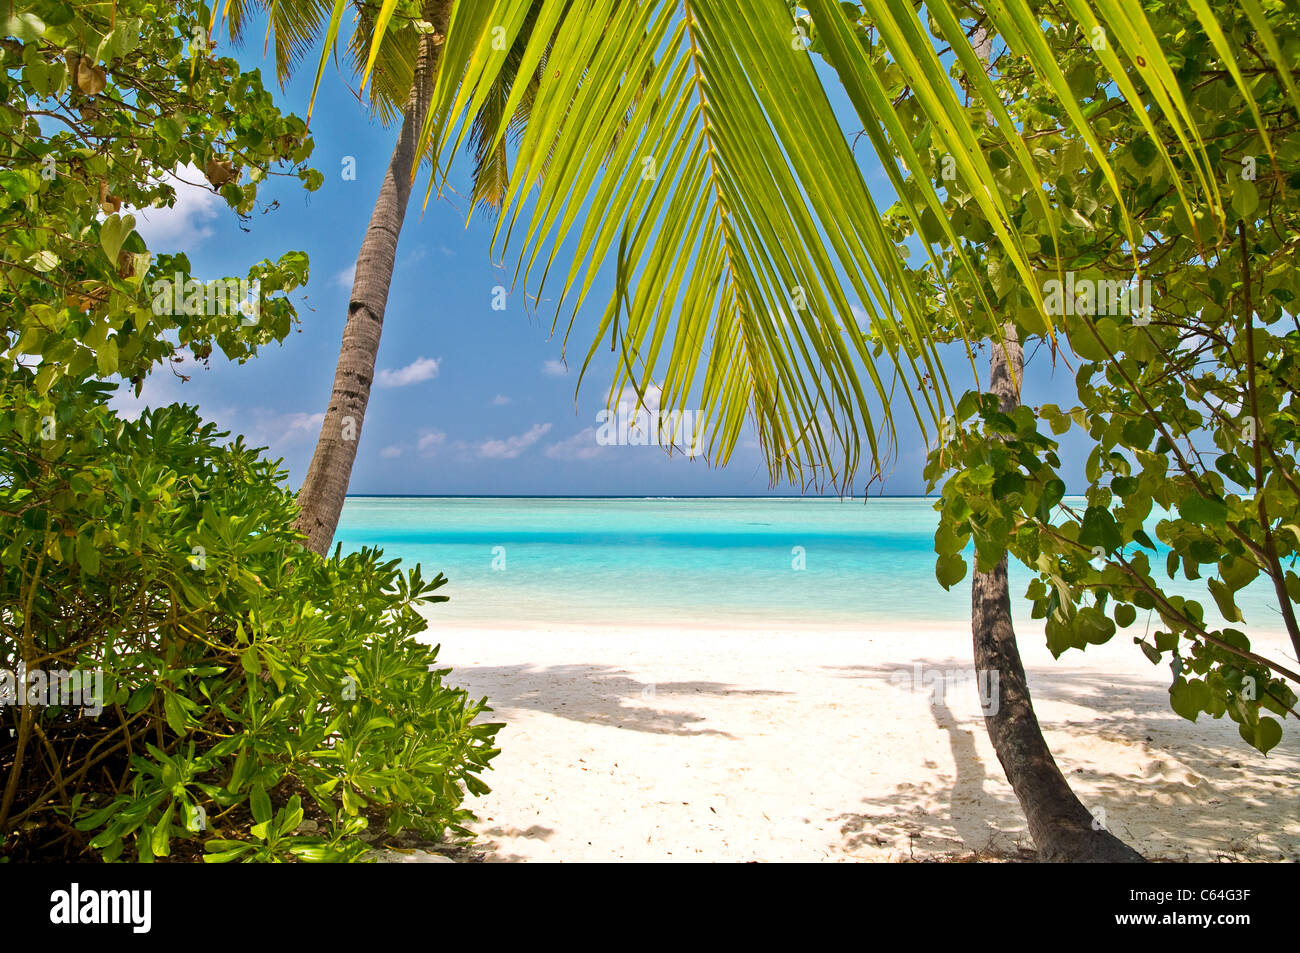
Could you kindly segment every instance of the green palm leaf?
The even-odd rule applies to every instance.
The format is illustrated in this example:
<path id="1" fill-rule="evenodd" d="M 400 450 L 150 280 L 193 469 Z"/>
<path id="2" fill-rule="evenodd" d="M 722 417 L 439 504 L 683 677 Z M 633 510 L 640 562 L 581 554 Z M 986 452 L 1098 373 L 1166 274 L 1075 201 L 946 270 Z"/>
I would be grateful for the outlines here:
<path id="1" fill-rule="evenodd" d="M 658 382 L 664 410 L 686 410 L 695 399 L 705 414 L 710 457 L 723 463 L 737 444 L 746 415 L 751 415 L 775 475 L 840 483 L 855 467 L 863 434 L 878 466 L 891 424 L 885 373 L 903 374 L 915 415 L 937 421 L 949 395 L 925 332 L 926 316 L 895 252 L 809 55 L 795 42 L 794 20 L 783 3 L 736 4 L 713 0 L 629 4 L 600 0 L 543 3 L 521 68 L 540 62 L 548 30 L 555 34 L 548 68 L 537 87 L 530 123 L 517 151 L 497 231 L 498 246 L 518 251 L 517 278 L 541 297 L 552 283 L 551 267 L 563 267 L 556 318 L 568 308 L 569 329 L 603 269 L 613 269 L 616 286 L 585 355 L 584 370 L 607 340 L 619 359 L 610 398 L 629 385 L 639 392 Z M 462 116 L 477 114 L 505 56 L 491 48 L 492 29 L 515 30 L 526 4 L 501 0 L 456 6 L 444 61 L 464 64 L 441 75 L 427 132 L 443 157 L 467 135 Z M 892 339 L 908 338 L 912 346 L 874 355 L 852 312 L 856 303 Z M 561 260 L 566 241 L 575 253 Z"/>
<path id="2" fill-rule="evenodd" d="M 494 247 L 517 258 L 516 278 L 540 298 L 557 280 L 556 322 L 568 308 L 566 339 L 601 274 L 616 278 L 582 367 L 607 343 L 618 359 L 610 394 L 661 384 L 665 408 L 680 410 L 696 399 L 708 415 L 710 456 L 722 463 L 731 455 L 746 415 L 751 415 L 775 477 L 817 473 L 841 484 L 853 471 L 864 435 L 878 468 L 892 423 L 886 375 L 893 374 L 924 430 L 952 400 L 927 327 L 926 294 L 887 235 L 785 0 L 726 3 L 721 0 L 481 0 L 454 7 L 426 134 L 436 165 L 426 198 L 445 189 L 448 159 L 470 134 L 502 199 Z M 1037 272 L 982 146 L 990 129 L 1033 188 L 1053 246 L 1060 246 L 1047 202 L 1048 175 L 995 89 L 966 33 L 974 16 L 1057 95 L 1061 125 L 1080 136 L 1090 150 L 1132 250 L 1140 243 L 1116 169 L 1043 38 L 1049 21 L 1078 31 L 1147 132 L 1167 176 L 1203 248 L 1223 237 L 1230 222 L 1213 161 L 1177 76 L 1141 5 L 1125 0 L 1064 0 L 1054 7 L 1022 0 L 989 0 L 982 9 L 954 0 L 915 6 L 906 0 L 862 0 L 861 7 L 928 121 L 928 146 L 947 154 L 994 233 L 992 244 L 1040 312 L 1042 333 L 1053 334 Z M 835 70 L 916 232 L 951 246 L 976 298 L 969 306 L 992 316 L 985 276 L 976 273 L 943 211 L 943 200 L 893 109 L 887 84 L 862 46 L 858 23 L 837 0 L 803 0 L 824 56 Z M 1243 0 L 1242 9 L 1275 62 L 1284 62 L 1260 0 Z M 1221 58 L 1230 47 L 1208 4 L 1193 0 L 1191 8 Z M 528 97 L 531 118 L 511 164 L 503 149 L 512 116 Z M 1258 122 L 1260 108 L 1239 68 L 1228 69 Z M 1300 113 L 1300 90 L 1288 69 L 1278 70 L 1288 95 Z M 1179 148 L 1175 157 L 1156 133 L 1156 121 L 1168 122 Z M 855 303 L 869 312 L 871 333 L 864 335 L 851 315 Z M 526 76 L 502 102 L 502 75 Z M 1200 227 L 1191 209 L 1204 203 L 1216 214 Z"/>

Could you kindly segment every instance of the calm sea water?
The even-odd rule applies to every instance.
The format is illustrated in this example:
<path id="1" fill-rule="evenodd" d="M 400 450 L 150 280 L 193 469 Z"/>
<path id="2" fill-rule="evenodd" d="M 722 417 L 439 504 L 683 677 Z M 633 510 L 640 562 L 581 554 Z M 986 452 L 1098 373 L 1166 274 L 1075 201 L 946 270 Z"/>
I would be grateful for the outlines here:
<path id="1" fill-rule="evenodd" d="M 347 550 L 376 545 L 409 564 L 421 563 L 428 577 L 442 571 L 451 581 L 440 591 L 451 599 L 433 611 L 448 623 L 736 624 L 754 626 L 797 624 L 965 623 L 969 618 L 969 580 L 946 592 L 935 581 L 932 543 L 937 517 L 930 500 L 911 498 L 823 499 L 359 498 L 347 500 L 336 538 Z M 1256 586 L 1241 602 L 1248 621 L 1267 629 L 1278 614 L 1264 607 L 1266 593 Z M 1029 624 L 1029 605 L 1021 599 L 1031 574 L 1012 566 L 1013 607 L 1021 624 Z"/>

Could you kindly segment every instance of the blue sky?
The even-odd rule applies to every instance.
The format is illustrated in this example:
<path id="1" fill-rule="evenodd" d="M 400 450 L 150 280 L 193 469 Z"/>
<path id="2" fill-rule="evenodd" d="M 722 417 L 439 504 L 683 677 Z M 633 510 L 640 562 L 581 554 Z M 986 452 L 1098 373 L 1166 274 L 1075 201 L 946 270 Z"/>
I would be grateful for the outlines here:
<path id="1" fill-rule="evenodd" d="M 419 180 L 400 242 L 377 371 L 350 489 L 353 494 L 586 495 L 662 496 L 792 494 L 791 486 L 769 487 L 766 468 L 752 434 L 745 437 L 725 469 L 667 454 L 655 447 L 597 446 L 593 431 L 609 385 L 604 368 L 594 369 L 575 398 L 576 372 L 606 300 L 598 292 L 578 316 L 565 369 L 561 334 L 550 335 L 553 309 L 526 310 L 522 294 L 510 294 L 505 312 L 491 309 L 493 288 L 510 284 L 510 272 L 491 263 L 491 222 L 476 216 L 466 228 L 469 162 L 456 164 L 451 180 L 458 194 L 419 209 L 425 181 Z M 209 367 L 181 365 L 189 380 L 183 383 L 165 368 L 150 378 L 140 399 L 119 398 L 124 411 L 175 401 L 197 404 L 208 418 L 283 457 L 295 487 L 305 473 L 328 398 L 346 313 L 351 270 L 396 137 L 358 103 L 342 76 L 331 71 L 325 77 L 311 123 L 316 148 L 310 163 L 324 174 L 324 186 L 308 194 L 293 179 L 274 183 L 263 190 L 263 205 L 278 201 L 277 209 L 255 211 L 244 227 L 217 197 L 199 188 L 180 186 L 177 208 L 144 212 L 139 229 L 153 251 L 185 251 L 199 276 L 241 275 L 254 262 L 294 249 L 308 252 L 312 280 L 294 296 L 302 325 L 282 344 L 241 367 L 214 356 Z M 924 447 L 905 407 L 899 407 L 900 454 L 882 489 L 888 494 L 921 494 Z M 1044 350 L 1026 375 L 1026 401 L 1073 404 L 1072 372 L 1062 365 L 1053 370 Z M 276 98 L 283 110 L 306 115 L 309 69 Z M 245 66 L 275 73 L 256 39 L 235 52 Z M 958 395 L 970 385 L 970 370 L 954 351 L 951 384 Z M 867 168 L 868 179 L 880 200 L 889 193 L 884 174 Z M 1080 472 L 1080 460 L 1066 447 L 1067 474 Z M 355 180 L 343 178 L 347 158 L 355 159 Z"/>

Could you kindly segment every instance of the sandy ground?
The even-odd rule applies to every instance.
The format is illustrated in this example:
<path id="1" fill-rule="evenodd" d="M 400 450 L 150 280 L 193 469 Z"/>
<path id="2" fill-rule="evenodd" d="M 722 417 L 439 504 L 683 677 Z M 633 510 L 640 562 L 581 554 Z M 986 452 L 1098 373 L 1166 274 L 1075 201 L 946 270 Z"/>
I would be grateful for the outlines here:
<path id="1" fill-rule="evenodd" d="M 440 626 L 431 631 L 456 682 L 478 697 L 486 694 L 506 726 L 498 737 L 502 752 L 486 779 L 494 791 L 473 803 L 489 861 L 816 861 L 932 859 L 978 851 L 1012 852 L 1030 844 L 1022 816 L 985 734 L 977 685 L 969 675 L 969 635 L 958 630 L 748 632 L 668 629 L 477 629 Z M 1055 662 L 1038 634 L 1020 633 L 1038 715 L 1057 760 L 1090 811 L 1149 858 L 1300 861 L 1300 817 L 1295 798 L 1300 736 L 1292 721 L 1282 743 L 1266 758 L 1240 741 L 1231 720 L 1182 721 L 1167 708 L 1168 668 L 1152 666 L 1124 637 Z M 936 702 L 931 684 L 952 672 L 951 685 Z M 1276 658 L 1284 658 L 1281 642 L 1256 640 Z"/>

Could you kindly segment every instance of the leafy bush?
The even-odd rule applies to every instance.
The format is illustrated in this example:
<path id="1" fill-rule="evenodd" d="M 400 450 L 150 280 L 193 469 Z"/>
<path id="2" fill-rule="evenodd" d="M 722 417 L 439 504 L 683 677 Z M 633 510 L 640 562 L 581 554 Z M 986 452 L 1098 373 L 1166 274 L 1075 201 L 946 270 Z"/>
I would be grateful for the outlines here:
<path id="1" fill-rule="evenodd" d="M 365 847 L 355 836 L 366 826 L 365 812 L 382 810 L 392 832 L 406 827 L 435 838 L 465 822 L 462 785 L 478 794 L 487 789 L 478 776 L 493 755 L 494 725 L 472 723 L 485 708 L 443 683 L 446 670 L 434 670 L 436 652 L 414 639 L 426 625 L 415 606 L 445 599 L 434 594 L 446 579 L 423 580 L 418 568 L 403 573 L 375 549 L 323 561 L 302 549 L 291 526 L 297 508 L 274 465 L 237 441 L 225 447 L 192 408 L 174 406 L 146 413 L 137 423 L 120 421 L 101 404 L 72 436 L 45 447 L 12 431 L 4 435 L 3 472 L 23 478 L 1 522 L 4 592 L 22 607 L 25 657 L 46 669 L 102 670 L 104 712 L 93 721 L 70 706 L 31 710 L 34 747 L 23 764 L 24 807 L 10 821 L 20 826 L 41 818 L 33 847 L 65 817 L 107 858 L 168 856 L 174 840 L 202 842 L 210 859 L 355 859 Z M 296 835 L 304 796 L 325 821 L 320 835 Z M 57 458 L 57 468 L 32 465 L 45 454 Z M 272 818 L 271 793 L 286 805 Z"/>
<path id="2" fill-rule="evenodd" d="M 1151 49 L 1176 51 L 1177 91 L 1188 111 L 1138 110 L 1115 95 L 1117 78 L 1072 22 L 1044 6 L 1043 36 L 1084 116 L 1104 117 L 1088 134 L 1059 118 L 1057 94 L 1018 52 L 999 53 L 991 79 L 1018 128 L 1032 130 L 1033 158 L 1041 183 L 1012 166 L 1006 141 L 991 125 L 979 130 L 983 151 L 999 158 L 998 191 L 1041 282 L 1042 306 L 1020 279 L 966 183 L 942 177 L 946 209 L 962 245 L 938 240 L 936 257 L 917 274 L 935 290 L 935 324 L 952 340 L 967 334 L 993 339 L 1012 326 L 1027 352 L 1066 343 L 1079 406 L 1021 406 L 1003 414 L 994 395 L 964 394 L 924 470 L 933 488 L 943 481 L 935 574 L 949 588 L 968 571 L 962 552 L 973 541 L 977 568 L 988 572 L 1007 551 L 1036 574 L 1026 593 L 1054 655 L 1106 642 L 1124 632 L 1153 665 L 1169 666 L 1169 707 L 1182 718 L 1230 718 L 1243 742 L 1266 754 L 1281 742 L 1286 716 L 1296 716 L 1300 645 L 1300 325 L 1300 270 L 1292 263 L 1300 216 L 1300 136 L 1291 71 L 1300 47 L 1300 6 L 1270 3 L 1265 14 L 1229 0 L 1209 0 L 1194 24 L 1172 5 L 1149 1 L 1138 6 Z M 1058 438 L 1068 433 L 1086 449 L 1082 507 L 1066 502 Z M 902 103 L 898 113 L 935 168 L 941 157 L 920 128 L 916 103 Z M 1114 50 L 1128 80 L 1140 89 L 1153 68 L 1130 50 Z M 1269 595 L 1266 609 L 1248 620 L 1237 595 L 1252 582 Z M 1270 629 L 1287 634 L 1289 651 L 1255 643 Z M 1177 170 L 1206 169 L 1205 185 L 1187 189 Z M 912 226 L 901 204 L 890 211 L 903 239 Z M 1257 46 L 1262 24 L 1275 41 L 1266 52 Z M 1119 201 L 1107 182 L 1101 159 L 1113 169 Z M 1042 336 L 1045 317 L 1053 320 L 1053 339 Z M 915 176 L 911 204 L 923 205 Z"/>
<path id="3" fill-rule="evenodd" d="M 158 365 L 206 359 L 215 346 L 237 361 L 286 336 L 297 316 L 285 293 L 307 281 L 307 257 L 293 252 L 249 269 L 260 285 L 260 318 L 250 323 L 226 310 L 175 311 L 155 304 L 155 282 L 190 275 L 185 256 L 151 255 L 122 207 L 175 199 L 161 173 L 190 161 L 204 167 L 225 201 L 242 215 L 255 207 L 259 183 L 284 163 L 310 189 L 320 175 L 301 166 L 312 150 L 301 119 L 280 115 L 257 75 L 213 54 L 201 40 L 211 11 L 200 3 L 81 5 L 42 0 L 9 18 L 0 48 L 0 252 L 0 677 L 0 687 L 26 692 L 19 670 L 61 683 L 61 694 L 0 708 L 0 831 L 5 855 L 22 858 L 356 860 L 366 848 L 359 836 L 373 820 L 430 837 L 466 830 L 465 794 L 482 794 L 497 725 L 475 723 L 488 708 L 445 684 L 435 651 L 415 639 L 425 625 L 417 607 L 441 601 L 442 576 L 429 580 L 372 550 L 323 560 L 300 547 L 293 525 L 297 510 L 279 465 L 202 421 L 194 407 L 171 406 L 125 421 L 108 404 L 117 374 L 137 384 Z M 66 680 L 71 673 L 103 673 L 99 698 Z"/>

